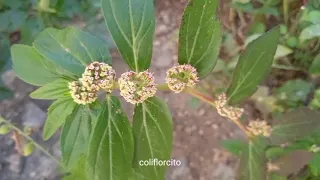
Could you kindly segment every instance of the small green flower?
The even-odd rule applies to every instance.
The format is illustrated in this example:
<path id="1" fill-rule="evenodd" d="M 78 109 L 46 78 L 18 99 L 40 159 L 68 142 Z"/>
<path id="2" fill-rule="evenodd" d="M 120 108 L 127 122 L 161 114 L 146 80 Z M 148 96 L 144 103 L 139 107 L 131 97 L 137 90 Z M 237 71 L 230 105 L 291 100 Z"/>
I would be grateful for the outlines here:
<path id="1" fill-rule="evenodd" d="M 89 89 L 82 84 L 82 79 L 79 79 L 79 81 L 74 81 L 70 83 L 69 84 L 70 93 L 72 97 L 76 103 L 84 105 L 92 103 L 97 99 L 96 91 L 93 91 Z"/>
<path id="2" fill-rule="evenodd" d="M 93 62 L 87 66 L 84 73 L 83 73 L 81 81 L 84 87 L 85 86 L 88 90 L 93 91 L 98 91 L 102 89 L 110 93 L 112 92 L 114 84 L 116 74 L 112 67 L 107 64 L 98 62 Z"/>
<path id="3" fill-rule="evenodd" d="M 157 90 L 156 87 L 155 80 L 153 74 L 147 71 L 145 71 L 137 73 L 133 71 L 129 71 L 121 75 L 121 76 L 118 81 L 120 89 L 120 95 L 124 97 L 126 101 L 131 103 L 134 104 L 141 103 L 147 99 L 154 96 Z"/>
<path id="4" fill-rule="evenodd" d="M 167 76 L 166 81 L 168 85 L 169 88 L 176 93 L 180 93 L 181 92 L 187 87 L 193 87 L 198 81 L 198 74 L 196 70 L 193 66 L 187 64 L 185 65 L 181 65 L 173 67 L 167 71 Z"/>

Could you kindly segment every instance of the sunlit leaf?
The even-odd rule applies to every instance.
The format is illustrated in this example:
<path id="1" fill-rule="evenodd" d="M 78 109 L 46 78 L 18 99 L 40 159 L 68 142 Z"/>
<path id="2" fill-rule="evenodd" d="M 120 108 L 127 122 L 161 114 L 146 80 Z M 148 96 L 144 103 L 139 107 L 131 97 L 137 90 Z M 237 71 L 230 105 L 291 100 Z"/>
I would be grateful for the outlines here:
<path id="1" fill-rule="evenodd" d="M 239 60 L 234 72 L 232 81 L 227 91 L 228 101 L 231 104 L 235 104 L 240 103 L 248 97 L 252 95 L 256 91 L 258 87 L 266 77 L 270 71 L 273 62 L 273 58 L 275 54 L 277 48 L 278 40 L 280 36 L 280 28 L 276 27 L 270 31 L 260 37 L 249 44 L 246 49 L 239 58 Z"/>
<path id="2" fill-rule="evenodd" d="M 300 32 L 300 37 L 299 37 L 302 42 L 316 37 L 320 37 L 320 24 L 315 24 L 317 25 L 313 25 L 309 26 L 302 30 L 301 34 Z"/>
<path id="3" fill-rule="evenodd" d="M 131 69 L 138 71 L 145 70 L 149 68 L 151 62 L 153 43 L 153 39 L 155 28 L 155 18 L 154 5 L 152 0 L 102 0 L 102 8 L 105 20 L 109 30 L 123 58 Z"/>
<path id="4" fill-rule="evenodd" d="M 107 96 L 107 102 L 104 104 L 95 126 L 90 141 L 87 164 L 87 173 L 88 179 L 93 180 L 123 180 L 128 179 L 132 172 L 132 165 L 133 153 L 134 149 L 133 142 L 132 130 L 131 125 L 128 119 L 121 106 L 120 101 L 115 97 Z"/>
<path id="5" fill-rule="evenodd" d="M 166 172 L 167 166 L 141 166 L 138 162 L 152 159 L 165 160 L 169 160 L 171 156 L 172 149 L 173 135 L 173 126 L 172 119 L 169 108 L 163 101 L 156 97 L 153 97 L 148 99 L 144 102 L 140 104 L 136 105 L 134 112 L 133 125 L 133 130 L 135 141 L 135 153 L 133 165 L 137 173 L 143 174 L 147 179 L 159 180 L 163 180 Z"/>
<path id="6" fill-rule="evenodd" d="M 219 1 L 217 0 L 191 0 L 188 5 L 185 11 L 183 18 L 179 36 L 179 64 L 190 64 L 196 68 L 199 74 L 199 77 L 202 78 L 212 71 L 216 64 L 220 48 L 222 33 L 222 29 L 219 20 L 217 16 L 217 12 Z"/>
<path id="7" fill-rule="evenodd" d="M 51 100 L 58 99 L 64 97 L 70 96 L 70 92 L 69 94 L 70 89 L 68 87 L 68 81 L 63 79 L 58 79 L 50 83 L 49 83 L 38 89 L 30 94 L 30 97 L 36 99 L 46 99 Z"/>

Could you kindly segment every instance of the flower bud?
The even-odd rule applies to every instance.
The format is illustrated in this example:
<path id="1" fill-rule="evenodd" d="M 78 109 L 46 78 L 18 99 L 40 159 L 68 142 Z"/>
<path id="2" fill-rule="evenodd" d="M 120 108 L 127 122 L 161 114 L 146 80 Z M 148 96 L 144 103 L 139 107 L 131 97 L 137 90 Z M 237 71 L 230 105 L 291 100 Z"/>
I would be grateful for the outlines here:
<path id="1" fill-rule="evenodd" d="M 169 88 L 176 93 L 182 92 L 186 87 L 193 87 L 196 83 L 198 80 L 198 74 L 195 68 L 192 66 L 188 64 L 184 65 L 180 65 L 173 67 L 167 71 L 166 83 L 167 83 Z"/>
<path id="2" fill-rule="evenodd" d="M 72 97 L 76 103 L 84 105 L 92 103 L 97 99 L 96 91 L 89 90 L 87 87 L 83 86 L 82 81 L 80 78 L 79 81 L 75 81 L 70 83 L 69 84 L 70 93 Z"/>
<path id="3" fill-rule="evenodd" d="M 133 71 L 129 71 L 121 75 L 121 76 L 118 81 L 120 89 L 120 95 L 124 97 L 126 101 L 132 103 L 132 104 L 141 103 L 147 99 L 154 96 L 156 92 L 156 87 L 155 80 L 153 74 L 147 71 L 140 72 L 138 73 Z"/>
<path id="4" fill-rule="evenodd" d="M 224 117 L 226 117 L 232 120 L 238 120 L 242 115 L 244 111 L 242 108 L 238 108 L 230 106 L 227 105 L 227 98 L 225 93 L 221 93 L 223 94 L 219 95 L 217 101 L 215 102 L 218 114 Z"/>
<path id="5" fill-rule="evenodd" d="M 93 62 L 87 66 L 84 73 L 83 73 L 81 81 L 84 87 L 85 86 L 88 90 L 93 91 L 98 91 L 101 89 L 105 90 L 109 93 L 111 93 L 113 89 L 116 74 L 112 67 L 105 63 Z"/>
<path id="6" fill-rule="evenodd" d="M 27 156 L 28 156 L 32 154 L 34 152 L 35 148 L 35 147 L 34 143 L 30 142 L 24 146 L 24 151 L 23 149 L 24 154 L 22 155 Z"/>
<path id="7" fill-rule="evenodd" d="M 261 121 L 255 120 L 257 121 L 250 121 L 248 127 L 247 126 L 248 131 L 257 136 L 262 135 L 266 137 L 269 137 L 271 134 L 272 129 L 270 125 L 268 125 L 266 121 Z"/>
<path id="8" fill-rule="evenodd" d="M 10 126 L 5 124 L 5 125 L 0 126 L 0 135 L 4 135 L 8 134 L 11 130 L 11 127 Z"/>

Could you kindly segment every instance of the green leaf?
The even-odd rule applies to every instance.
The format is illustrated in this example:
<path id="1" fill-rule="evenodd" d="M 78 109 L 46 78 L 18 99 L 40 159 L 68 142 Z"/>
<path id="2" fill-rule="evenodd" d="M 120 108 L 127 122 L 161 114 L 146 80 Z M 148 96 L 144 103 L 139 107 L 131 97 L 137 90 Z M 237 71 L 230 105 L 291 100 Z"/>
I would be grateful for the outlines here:
<path id="1" fill-rule="evenodd" d="M 317 25 L 313 25 L 309 26 L 302 30 L 301 34 L 300 32 L 300 37 L 299 37 L 301 42 L 303 42 L 310 39 L 317 37 L 319 37 L 320 35 L 320 24 L 315 24 Z"/>
<path id="2" fill-rule="evenodd" d="M 211 72 L 216 64 L 220 48 L 221 41 L 222 37 L 222 29 L 219 20 L 217 16 L 217 9 L 219 5 L 219 0 L 191 0 L 187 7 L 183 17 L 182 23 L 179 36 L 179 64 L 189 64 L 193 66 L 197 69 L 200 78 L 204 77 Z"/>
<path id="3" fill-rule="evenodd" d="M 120 101 L 116 97 L 112 97 L 108 96 L 107 101 L 103 106 L 102 110 L 94 129 L 90 142 L 87 164 L 87 172 L 88 179 L 93 180 L 123 180 L 128 179 L 131 174 L 132 170 L 132 163 L 134 147 L 133 141 L 132 130 L 131 125 L 128 119 L 121 106 Z"/>
<path id="4" fill-rule="evenodd" d="M 278 118 L 277 119 L 278 124 L 273 127 L 272 129 L 272 133 L 269 139 L 272 144 L 277 144 L 279 145 L 284 143 L 288 143 L 299 139 L 313 132 L 319 128 L 320 127 L 320 123 L 319 119 L 320 115 L 320 112 L 308 109 L 304 107 L 291 112 L 289 112 L 284 114 Z"/>
<path id="5" fill-rule="evenodd" d="M 64 79 L 58 79 L 50 83 L 49 83 L 38 89 L 30 94 L 30 97 L 34 99 L 44 99 L 51 100 L 58 99 L 64 97 L 70 96 L 69 92 L 70 90 L 68 87 L 68 81 Z"/>
<path id="6" fill-rule="evenodd" d="M 240 156 L 246 147 L 247 145 L 246 143 L 239 140 L 226 140 L 222 142 L 222 146 L 232 153 L 233 154 L 237 156 Z"/>
<path id="7" fill-rule="evenodd" d="M 44 56 L 47 59 L 60 66 L 69 72 L 80 76 L 84 72 L 85 66 L 94 61 L 105 62 L 111 65 L 111 56 L 108 49 L 107 45 L 102 41 L 95 37 L 74 27 L 70 27 L 62 30 L 58 30 L 53 28 L 48 28 L 39 34 L 39 35 L 34 42 L 34 46 L 40 54 Z"/>
<path id="8" fill-rule="evenodd" d="M 320 74 L 320 54 L 316 56 L 311 65 L 309 69 L 309 73 L 314 74 Z"/>
<path id="9" fill-rule="evenodd" d="M 310 164 L 310 168 L 313 175 L 316 176 L 320 176 L 320 153 L 317 153 L 313 159 Z"/>
<path id="10" fill-rule="evenodd" d="M 231 104 L 235 104 L 240 103 L 255 92 L 260 84 L 261 84 L 271 69 L 278 42 L 280 35 L 280 29 L 281 28 L 277 27 L 263 35 L 258 38 L 249 44 L 246 49 L 239 58 L 239 60 L 234 72 L 232 81 L 227 91 L 228 101 Z"/>
<path id="11" fill-rule="evenodd" d="M 71 115 L 68 116 L 63 128 L 61 136 L 61 143 L 62 161 L 65 166 L 68 170 L 72 169 L 76 167 L 79 161 L 81 156 L 86 156 L 88 149 L 91 132 L 91 125 L 92 121 L 89 110 L 87 106 L 77 106 Z"/>
<path id="12" fill-rule="evenodd" d="M 152 97 L 140 104 L 136 105 L 134 112 L 133 123 L 133 130 L 135 141 L 135 154 L 133 166 L 137 172 L 144 175 L 148 179 L 159 180 L 163 180 L 166 172 L 167 166 L 143 166 L 139 165 L 139 161 L 145 161 L 151 159 L 165 160 L 169 160 L 171 156 L 172 149 L 173 135 L 173 126 L 171 114 L 167 104 L 160 99 L 156 97 Z"/>
<path id="13" fill-rule="evenodd" d="M 79 157 L 79 160 L 77 164 L 70 172 L 71 174 L 66 176 L 61 179 L 66 180 L 87 180 L 85 170 L 86 160 L 86 156 L 83 155 Z"/>
<path id="14" fill-rule="evenodd" d="M 43 58 L 33 47 L 22 45 L 13 45 L 11 49 L 13 64 L 13 68 L 19 78 L 29 83 L 37 86 L 41 86 L 45 84 L 53 81 L 57 79 L 61 76 L 57 71 L 57 67 Z"/>
<path id="15" fill-rule="evenodd" d="M 45 124 L 43 132 L 43 138 L 44 140 L 48 140 L 65 122 L 66 120 L 70 115 L 76 107 L 77 105 L 70 96 L 66 98 L 61 98 L 56 101 L 49 107 L 48 112 L 48 117 Z"/>
<path id="16" fill-rule="evenodd" d="M 109 30 L 123 58 L 132 70 L 138 71 L 145 70 L 149 68 L 151 62 L 153 43 L 153 39 L 155 28 L 155 18 L 154 5 L 152 0 L 102 0 L 102 8 L 105 20 Z"/>
<path id="17" fill-rule="evenodd" d="M 274 59 L 278 59 L 284 57 L 285 57 L 293 53 L 293 50 L 290 48 L 279 44 L 277 47 L 276 53 L 275 54 Z"/>
<path id="18" fill-rule="evenodd" d="M 287 177 L 283 176 L 280 175 L 273 172 L 269 174 L 269 179 L 267 180 L 287 180 Z"/>
<path id="19" fill-rule="evenodd" d="M 266 180 L 266 158 L 264 152 L 266 145 L 263 139 L 259 137 L 257 137 L 249 142 L 248 146 L 245 149 L 240 160 L 240 165 L 238 170 L 239 174 L 239 180 Z"/>
<path id="20" fill-rule="evenodd" d="M 2 87 L 0 84 L 0 101 L 3 100 L 13 97 L 14 93 L 12 91 L 5 87 Z"/>

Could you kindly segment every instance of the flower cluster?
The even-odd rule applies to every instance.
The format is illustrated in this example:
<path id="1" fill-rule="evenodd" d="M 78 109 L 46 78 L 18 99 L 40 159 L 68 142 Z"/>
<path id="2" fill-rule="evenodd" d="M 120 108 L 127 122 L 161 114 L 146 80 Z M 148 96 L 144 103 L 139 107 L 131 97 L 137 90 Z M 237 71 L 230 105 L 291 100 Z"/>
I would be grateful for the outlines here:
<path id="1" fill-rule="evenodd" d="M 181 65 L 173 67 L 167 71 L 167 75 L 166 80 L 167 83 L 169 88 L 176 93 L 178 93 L 182 91 L 187 87 L 192 87 L 195 85 L 199 78 L 198 79 L 198 74 L 196 70 L 193 66 L 187 64 L 185 65 Z"/>
<path id="2" fill-rule="evenodd" d="M 118 81 L 120 89 L 120 95 L 124 97 L 126 101 L 132 103 L 132 104 L 141 103 L 145 100 L 155 95 L 157 89 L 156 88 L 155 80 L 153 74 L 147 71 L 140 72 L 138 73 L 133 71 L 129 71 L 121 75 L 121 76 Z"/>
<path id="3" fill-rule="evenodd" d="M 77 80 L 79 81 L 74 81 L 70 83 L 69 84 L 69 89 L 71 90 L 70 92 L 72 97 L 76 103 L 84 105 L 89 104 L 93 102 L 97 99 L 96 91 L 92 91 L 86 87 L 82 84 L 81 79 Z"/>
<path id="4" fill-rule="evenodd" d="M 82 76 L 82 84 L 88 89 L 92 91 L 99 91 L 101 88 L 111 94 L 114 83 L 116 74 L 112 67 L 105 63 L 93 62 L 86 67 L 85 71 Z"/>
<path id="5" fill-rule="evenodd" d="M 230 106 L 227 105 L 227 97 L 225 93 L 221 93 L 223 94 L 219 95 L 217 101 L 215 101 L 216 106 L 217 110 L 217 111 L 221 116 L 226 117 L 232 120 L 236 120 L 240 118 L 241 118 L 242 115 L 244 111 L 242 108 L 238 108 Z"/>
<path id="6" fill-rule="evenodd" d="M 266 137 L 269 137 L 271 134 L 272 129 L 270 125 L 268 125 L 266 121 L 261 121 L 255 120 L 257 121 L 250 121 L 248 127 L 247 126 L 248 131 L 257 136 L 260 135 L 262 135 Z"/>

